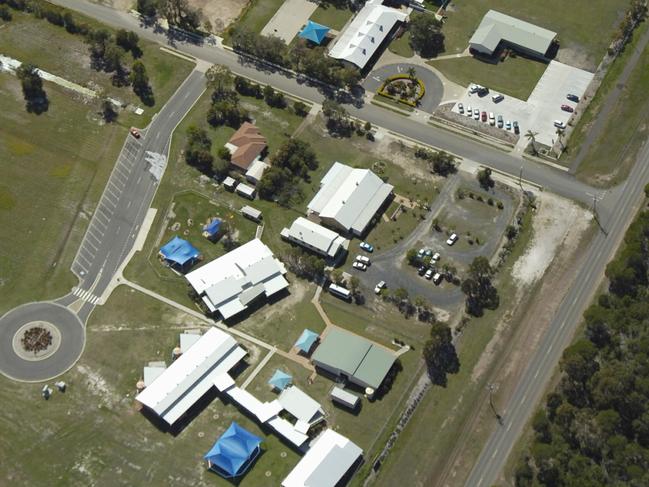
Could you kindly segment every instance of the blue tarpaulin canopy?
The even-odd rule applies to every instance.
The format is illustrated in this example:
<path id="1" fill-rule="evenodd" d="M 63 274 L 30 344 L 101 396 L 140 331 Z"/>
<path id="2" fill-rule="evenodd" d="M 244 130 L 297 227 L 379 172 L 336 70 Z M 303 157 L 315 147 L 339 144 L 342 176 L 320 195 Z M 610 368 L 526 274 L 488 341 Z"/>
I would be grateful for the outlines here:
<path id="1" fill-rule="evenodd" d="M 212 221 L 203 226 L 203 232 L 207 237 L 211 237 L 217 234 L 218 234 L 222 221 L 218 218 L 214 218 Z"/>
<path id="2" fill-rule="evenodd" d="M 225 478 L 232 478 L 243 474 L 258 455 L 260 451 L 261 439 L 239 426 L 235 421 L 230 426 L 215 443 L 209 452 L 203 458 L 208 461 L 209 468 Z"/>
<path id="3" fill-rule="evenodd" d="M 271 378 L 268 382 L 271 386 L 280 390 L 284 390 L 288 385 L 292 383 L 292 376 L 278 369 L 275 372 Z"/>
<path id="4" fill-rule="evenodd" d="M 318 334 L 306 328 L 295 343 L 294 346 L 300 349 L 303 353 L 308 353 L 315 342 L 319 336 Z"/>
<path id="5" fill-rule="evenodd" d="M 315 43 L 319 44 L 323 41 L 327 34 L 330 29 L 327 27 L 309 20 L 303 30 L 299 33 L 299 37 L 306 39 Z"/>
<path id="6" fill-rule="evenodd" d="M 200 252 L 187 241 L 186 241 L 176 236 L 160 249 L 160 253 L 167 261 L 183 266 L 188 262 L 199 257 Z"/>

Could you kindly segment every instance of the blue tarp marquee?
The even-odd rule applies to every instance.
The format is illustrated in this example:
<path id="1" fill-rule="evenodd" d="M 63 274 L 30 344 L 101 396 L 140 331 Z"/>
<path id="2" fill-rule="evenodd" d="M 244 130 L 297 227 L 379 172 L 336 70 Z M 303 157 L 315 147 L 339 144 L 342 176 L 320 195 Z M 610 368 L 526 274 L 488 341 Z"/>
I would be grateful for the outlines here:
<path id="1" fill-rule="evenodd" d="M 299 33 L 299 37 L 306 39 L 315 43 L 320 44 L 325 38 L 330 28 L 309 20 L 303 30 Z"/>
<path id="2" fill-rule="evenodd" d="M 292 376 L 278 369 L 277 369 L 271 378 L 268 382 L 271 386 L 280 390 L 284 390 L 288 385 L 292 383 Z"/>
<path id="3" fill-rule="evenodd" d="M 303 353 L 308 353 L 315 342 L 319 336 L 318 334 L 306 328 L 295 343 L 294 346 L 300 349 Z"/>
<path id="4" fill-rule="evenodd" d="M 176 236 L 170 241 L 160 248 L 160 253 L 167 261 L 183 266 L 188 262 L 199 257 L 200 252 L 187 241 Z"/>
<path id="5" fill-rule="evenodd" d="M 261 439 L 243 428 L 233 421 L 230 426 L 216 442 L 208 453 L 203 458 L 208 461 L 209 468 L 225 478 L 232 478 L 243 474 L 258 455 L 260 451 Z"/>
<path id="6" fill-rule="evenodd" d="M 220 218 L 215 218 L 214 220 L 207 224 L 203 226 L 203 232 L 209 237 L 211 237 L 217 234 L 218 234 L 222 222 Z"/>

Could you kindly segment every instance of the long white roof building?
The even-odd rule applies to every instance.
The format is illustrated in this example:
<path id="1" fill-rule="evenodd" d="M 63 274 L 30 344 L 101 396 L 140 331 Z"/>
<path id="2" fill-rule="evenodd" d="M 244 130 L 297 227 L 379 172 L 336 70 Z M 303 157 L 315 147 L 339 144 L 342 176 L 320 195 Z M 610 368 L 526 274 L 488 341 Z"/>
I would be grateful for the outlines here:
<path id="1" fill-rule="evenodd" d="M 315 442 L 282 483 L 282 487 L 335 487 L 342 478 L 363 453 L 361 448 L 348 439 L 331 429 L 327 429 Z"/>
<path id="2" fill-rule="evenodd" d="M 271 250 L 257 238 L 247 243 L 187 274 L 186 278 L 201 298 L 211 312 L 217 311 L 226 319 L 246 309 L 252 301 L 263 294 L 268 297 L 289 286 L 289 284 L 284 277 L 286 270 L 283 264 L 275 258 Z"/>
<path id="3" fill-rule="evenodd" d="M 336 226 L 360 236 L 365 230 L 374 216 L 390 195 L 394 189 L 392 185 L 385 183 L 369 169 L 356 169 L 336 161 L 322 180 L 320 189 L 311 202 L 307 205 L 309 212 L 317 214 L 323 222 Z"/>
<path id="4" fill-rule="evenodd" d="M 176 360 L 136 397 L 137 401 L 151 410 L 171 426 L 192 407 L 214 384 L 214 379 L 230 370 L 246 355 L 246 351 L 238 345 L 232 336 L 212 326 L 204 335 Z"/>
<path id="5" fill-rule="evenodd" d="M 397 22 L 402 22 L 406 20 L 407 14 L 396 9 L 382 5 L 382 0 L 368 0 L 345 30 L 338 36 L 335 43 L 328 53 L 331 57 L 347 61 L 363 69 L 392 30 Z"/>
<path id="6" fill-rule="evenodd" d="M 290 228 L 284 228 L 281 232 L 281 236 L 286 239 L 294 242 L 326 257 L 332 258 L 348 247 L 349 241 L 335 232 L 309 220 L 303 217 L 298 217 L 293 223 Z"/>

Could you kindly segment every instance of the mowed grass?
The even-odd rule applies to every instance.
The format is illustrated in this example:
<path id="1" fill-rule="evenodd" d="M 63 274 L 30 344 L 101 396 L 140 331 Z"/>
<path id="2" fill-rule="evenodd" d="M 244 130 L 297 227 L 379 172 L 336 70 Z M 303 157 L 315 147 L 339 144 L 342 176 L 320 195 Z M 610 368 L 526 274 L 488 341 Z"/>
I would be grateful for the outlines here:
<path id="1" fill-rule="evenodd" d="M 238 26 L 244 27 L 259 34 L 277 11 L 283 4 L 284 0 L 251 0 L 238 19 L 231 27 Z"/>
<path id="2" fill-rule="evenodd" d="M 646 96 L 646 91 L 649 84 L 649 50 L 645 49 L 631 75 L 626 83 L 619 98 L 612 111 L 606 115 L 606 124 L 601 136 L 591 146 L 577 173 L 577 177 L 593 185 L 609 187 L 621 183 L 627 176 L 636 158 L 638 152 L 649 131 L 647 115 L 649 108 L 649 101 Z M 646 22 L 635 32 L 632 41 L 610 69 L 598 91 L 575 130 L 569 142 L 568 164 L 579 152 L 581 142 L 587 137 L 589 129 L 598 116 L 606 97 L 614 87 L 629 58 L 634 51 L 638 40 L 649 27 Z"/>
<path id="3" fill-rule="evenodd" d="M 262 453 L 238 485 L 245 486 L 278 485 L 299 460 L 300 456 L 272 435 L 268 435 L 232 405 L 227 405 L 215 398 L 176 436 L 160 431 L 138 411 L 135 401 L 135 384 L 141 377 L 143 364 L 151 360 L 170 360 L 171 349 L 178 344 L 178 335 L 183 329 L 200 325 L 194 319 L 132 290 L 120 286 L 115 292 L 108 304 L 95 310 L 89 323 L 86 350 L 78 365 L 60 378 L 69 385 L 65 394 L 55 392 L 48 402 L 40 397 L 40 384 L 19 384 L 0 376 L 2 407 L 0 450 L 3 460 L 0 473 L 5 485 L 87 485 L 110 486 L 161 485 L 195 486 L 200 485 L 228 486 L 232 484 L 208 471 L 202 457 L 233 420 L 263 439 Z M 255 346 L 246 342 L 245 346 L 250 350 L 248 374 L 262 355 Z"/>
<path id="4" fill-rule="evenodd" d="M 312 21 L 328 27 L 334 30 L 340 31 L 354 14 L 349 8 L 337 8 L 330 4 L 320 4 L 309 19 Z"/>
<path id="5" fill-rule="evenodd" d="M 99 125 L 91 107 L 72 100 L 68 92 L 48 82 L 44 84 L 50 102 L 49 111 L 39 116 L 26 113 L 19 80 L 7 74 L 0 74 L 0 185 L 0 225 L 3 241 L 0 251 L 0 314 L 17 305 L 32 300 L 56 298 L 68 292 L 76 281 L 69 270 L 80 240 L 127 133 L 126 129 L 118 125 Z"/>
<path id="6" fill-rule="evenodd" d="M 186 164 L 182 152 L 186 144 L 187 129 L 193 125 L 206 129 L 212 141 L 212 152 L 216 156 L 217 150 L 227 142 L 235 130 L 229 127 L 212 128 L 207 122 L 206 116 L 211 104 L 211 93 L 206 91 L 175 131 L 167 169 L 152 205 L 158 212 L 142 251 L 135 254 L 125 273 L 128 278 L 148 288 L 189 306 L 193 305 L 187 294 L 187 284 L 185 279 L 166 272 L 155 257 L 163 241 L 159 238 L 163 226 L 167 227 L 174 222 L 164 223 L 176 193 L 188 191 L 196 191 L 215 204 L 219 207 L 229 209 L 228 215 L 232 215 L 246 205 L 250 205 L 262 211 L 265 227 L 262 239 L 276 251 L 287 243 L 281 242 L 279 235 L 283 227 L 298 216 L 297 212 L 284 209 L 271 202 L 257 200 L 251 201 L 227 191 L 220 185 L 206 180 L 198 170 Z M 285 109 L 270 108 L 261 100 L 249 97 L 241 97 L 241 104 L 248 110 L 268 142 L 268 153 L 272 154 L 286 141 L 304 119 Z M 243 243 L 254 236 L 254 223 L 241 219 L 233 217 L 235 232 L 241 224 L 239 241 Z M 190 234 L 187 239 L 196 246 L 203 245 L 204 237 Z M 172 233 L 164 230 L 168 237 Z M 203 263 L 210 261 L 206 258 Z"/>
<path id="7" fill-rule="evenodd" d="M 12 11 L 13 20 L 6 23 L 0 31 L 0 50 L 3 55 L 12 57 L 22 62 L 31 63 L 48 72 L 98 92 L 101 97 L 111 97 L 142 108 L 145 112 L 139 116 L 123 111 L 118 118 L 118 123 L 128 126 L 132 125 L 140 127 L 146 126 L 154 113 L 158 111 L 192 70 L 193 64 L 185 60 L 162 51 L 159 45 L 141 39 L 139 43 L 144 55 L 139 59 L 145 64 L 156 103 L 150 107 L 145 106 L 133 92 L 132 87 L 114 87 L 111 82 L 111 74 L 91 69 L 88 45 L 82 36 L 70 34 L 63 28 L 54 25 L 42 19 L 37 19 L 32 15 Z M 134 61 L 130 53 L 124 57 L 124 64 L 128 69 Z M 75 19 L 86 22 L 85 18 L 75 13 Z"/>
<path id="8" fill-rule="evenodd" d="M 435 61 L 430 61 L 429 64 L 442 72 L 449 79 L 463 86 L 467 86 L 472 82 L 480 84 L 495 92 L 499 92 L 526 101 L 547 67 L 547 64 L 518 55 L 515 57 L 509 56 L 505 61 L 492 64 L 473 57 L 465 57 L 454 59 L 446 59 Z"/>
<path id="9" fill-rule="evenodd" d="M 567 4 L 560 0 L 535 1 L 499 0 L 482 1 L 468 0 L 458 0 L 454 5 L 454 10 L 447 12 L 448 17 L 443 28 L 445 39 L 445 54 L 452 54 L 462 52 L 468 47 L 468 41 L 488 10 L 492 9 L 556 32 L 562 48 L 570 50 L 569 56 L 574 56 L 580 67 L 594 70 L 605 53 L 617 24 L 630 2 L 626 0 L 613 2 L 604 0 L 576 0 Z"/>
<path id="10" fill-rule="evenodd" d="M 409 43 L 410 39 L 410 34 L 407 30 L 400 37 L 393 40 L 389 45 L 389 50 L 394 53 L 400 56 L 407 58 L 413 57 L 415 53 Z"/>

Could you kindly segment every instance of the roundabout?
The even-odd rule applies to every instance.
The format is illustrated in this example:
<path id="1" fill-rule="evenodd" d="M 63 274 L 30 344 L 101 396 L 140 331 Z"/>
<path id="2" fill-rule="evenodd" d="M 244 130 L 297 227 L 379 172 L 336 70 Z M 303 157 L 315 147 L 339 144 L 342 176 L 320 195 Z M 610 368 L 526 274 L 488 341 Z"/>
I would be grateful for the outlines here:
<path id="1" fill-rule="evenodd" d="M 12 379 L 29 382 L 39 382 L 53 378 L 67 371 L 81 355 L 85 341 L 85 329 L 77 315 L 64 306 L 51 302 L 36 302 L 17 307 L 0 317 L 0 373 Z"/>

